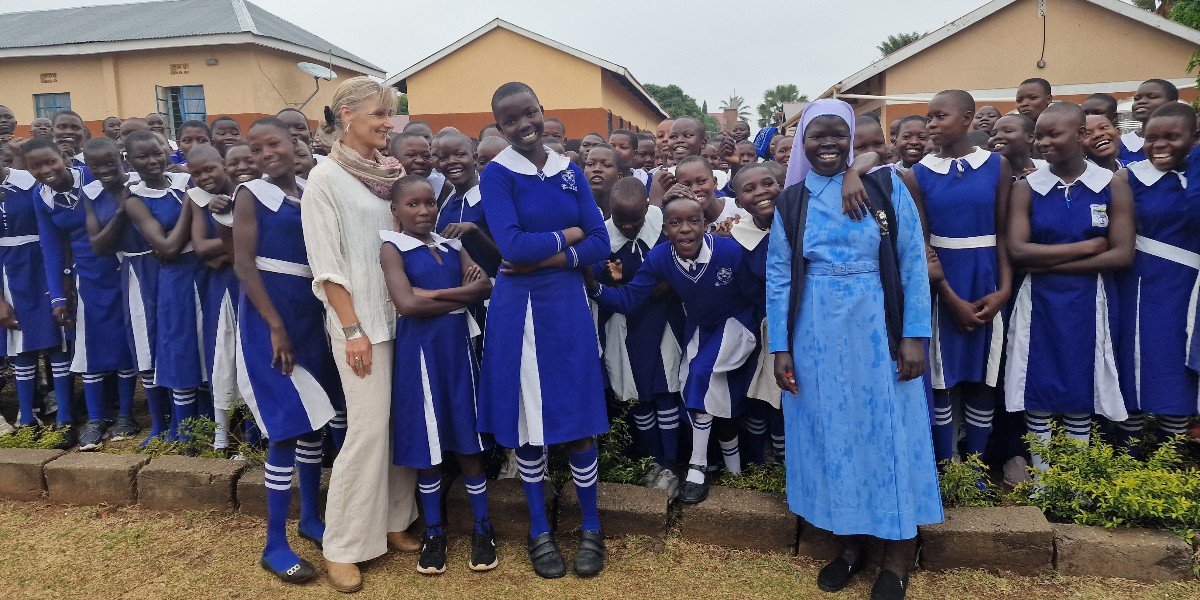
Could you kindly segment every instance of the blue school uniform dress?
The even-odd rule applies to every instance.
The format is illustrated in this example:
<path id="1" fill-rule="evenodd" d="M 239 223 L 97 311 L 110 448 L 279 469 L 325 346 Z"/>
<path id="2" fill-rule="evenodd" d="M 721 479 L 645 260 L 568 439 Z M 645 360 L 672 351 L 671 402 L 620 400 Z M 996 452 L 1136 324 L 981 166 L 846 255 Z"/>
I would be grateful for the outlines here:
<path id="1" fill-rule="evenodd" d="M 42 202 L 37 204 L 39 225 L 47 276 L 52 298 L 63 298 L 63 273 L 69 268 L 74 275 L 77 298 L 74 314 L 75 326 L 66 333 L 74 338 L 74 350 L 70 371 L 77 373 L 99 373 L 132 369 L 133 359 L 126 337 L 125 303 L 121 285 L 120 262 L 116 255 L 97 255 L 92 249 L 86 225 L 86 210 L 83 202 L 70 203 L 64 198 L 56 198 L 48 188 L 42 188 Z M 81 187 L 81 196 L 90 203 L 99 223 L 103 226 L 112 219 L 118 208 L 118 201 L 107 192 L 99 181 L 93 181 Z"/>
<path id="2" fill-rule="evenodd" d="M 490 439 L 477 431 L 477 393 L 478 365 L 472 341 L 480 332 L 470 313 L 465 308 L 433 317 L 397 317 L 392 402 L 393 426 L 393 464 L 418 469 L 426 469 L 441 464 L 443 453 L 448 452 L 463 455 L 477 454 L 491 447 Z M 380 237 L 402 254 L 406 274 L 413 287 L 430 290 L 454 288 L 462 285 L 463 271 L 458 240 L 450 240 L 434 235 L 434 244 L 428 245 L 404 233 L 381 231 Z M 436 251 L 441 260 L 433 256 Z"/>
<path id="3" fill-rule="evenodd" d="M 12 357 L 25 352 L 63 346 L 63 332 L 53 317 L 47 276 L 40 242 L 36 204 L 43 204 L 39 187 L 33 176 L 26 171 L 9 168 L 7 176 L 0 185 L 0 241 L 0 290 L 5 301 L 11 305 L 21 329 L 4 329 L 0 341 L 0 353 Z M 54 272 L 61 284 L 64 269 L 60 268 Z M 70 193 L 78 203 L 77 188 Z M 61 291 L 53 298 L 65 298 Z M 66 195 L 51 193 L 52 203 L 54 197 Z"/>
<path id="4" fill-rule="evenodd" d="M 157 331 L 149 340 L 154 346 L 155 385 L 175 389 L 197 388 L 207 380 L 201 331 L 203 319 L 201 313 L 200 292 L 203 287 L 202 263 L 189 242 L 174 260 L 158 266 L 156 305 Z M 185 210 L 186 192 L 190 176 L 172 173 L 167 175 L 171 186 L 166 189 L 152 189 L 142 181 L 130 188 L 130 194 L 140 197 L 151 213 L 166 232 L 171 232 Z"/>
<path id="5" fill-rule="evenodd" d="M 676 393 L 682 390 L 678 375 L 682 356 L 683 312 L 678 297 L 672 293 L 662 297 L 648 299 L 638 310 L 626 315 L 605 310 L 600 316 L 603 323 L 605 369 L 610 387 L 619 399 L 648 401 L 656 395 Z M 608 260 L 622 262 L 622 279 L 627 283 L 635 278 L 651 249 L 668 243 L 662 232 L 662 212 L 658 207 L 649 206 L 643 226 L 634 239 L 629 239 L 616 227 L 611 218 L 606 221 L 611 253 Z M 598 281 L 609 283 L 607 269 L 599 264 L 594 270 Z"/>
<path id="6" fill-rule="evenodd" d="M 455 191 L 439 210 L 435 230 L 441 232 L 451 224 L 467 222 L 476 225 L 484 236 L 491 237 L 483 207 L 481 203 L 482 198 L 478 185 L 461 194 Z M 489 276 L 494 278 L 500 265 L 495 260 L 488 260 L 488 256 L 481 250 L 483 243 L 475 236 L 466 236 L 461 240 L 461 244 L 467 251 L 471 257 Z"/>
<path id="7" fill-rule="evenodd" d="M 1120 140 L 1120 151 L 1118 157 L 1118 161 L 1121 166 L 1126 166 L 1129 164 L 1147 159 L 1144 152 L 1144 138 L 1140 136 L 1135 132 L 1126 132 L 1121 135 Z"/>
<path id="8" fill-rule="evenodd" d="M 743 248 L 732 239 L 705 234 L 698 256 L 693 260 L 681 258 L 670 244 L 660 244 L 651 250 L 632 281 L 620 288 L 602 286 L 594 298 L 602 309 L 629 314 L 643 306 L 658 282 L 667 282 L 681 298 L 686 315 L 684 327 L 685 349 L 678 375 L 686 408 L 724 418 L 739 417 L 754 369 L 757 340 L 755 333 L 760 324 L 755 320 L 755 294 L 757 279 L 750 271 Z"/>
<path id="9" fill-rule="evenodd" d="M 1129 183 L 1132 190 L 1137 227 L 1136 252 L 1132 269 L 1116 274 L 1120 314 L 1117 362 L 1125 405 L 1128 410 L 1175 416 L 1196 415 L 1199 403 L 1197 374 L 1186 367 L 1188 315 L 1200 268 L 1200 202 L 1188 200 L 1185 173 L 1159 170 L 1148 161 L 1138 161 L 1128 166 Z"/>
<path id="10" fill-rule="evenodd" d="M 912 167 L 924 200 L 930 233 L 929 244 L 934 247 L 948 283 L 958 297 L 970 303 L 997 291 L 1001 283 L 996 248 L 995 200 L 1002 169 L 1003 156 L 977 148 L 974 152 L 958 159 L 940 158 L 931 153 Z M 933 299 L 933 335 L 930 348 L 932 386 L 936 389 L 950 389 L 962 382 L 983 383 L 994 388 L 997 384 L 1004 341 L 1004 318 L 1001 310 L 990 323 L 971 332 L 959 331 L 949 308 L 935 295 Z"/>
<path id="11" fill-rule="evenodd" d="M 1083 274 L 1036 273 L 1025 275 L 1018 290 L 1010 328 L 1004 390 L 1008 412 L 1030 410 L 1061 414 L 1099 414 L 1117 422 L 1128 418 L 1120 390 L 1113 340 L 1118 321 L 1116 287 L 1111 273 Z M 1067 244 L 1107 235 L 1112 172 L 1089 162 L 1083 174 L 1069 186 L 1047 168 L 1038 170 L 1025 178 L 1031 189 L 1030 226 L 1032 244 Z"/>
<path id="12" fill-rule="evenodd" d="M 765 282 L 770 229 L 759 229 L 752 217 L 744 217 L 731 229 L 731 237 L 748 252 L 746 261 L 751 272 L 759 281 L 754 290 L 754 320 L 758 325 L 756 332 L 759 344 L 756 363 L 746 395 L 749 398 L 764 401 L 775 409 L 780 408 L 782 391 L 777 385 L 774 375 L 774 362 L 772 354 L 764 349 L 768 338 L 766 313 Z"/>
<path id="13" fill-rule="evenodd" d="M 336 408 L 344 408 L 344 396 L 324 324 L 325 312 L 322 303 L 312 294 L 312 277 L 302 233 L 300 200 L 286 196 L 281 189 L 265 180 L 253 180 L 240 185 L 254 194 L 258 240 L 255 262 L 265 289 L 284 325 L 291 344 L 295 364 L 291 375 L 285 375 L 272 364 L 273 352 L 269 326 L 242 289 L 239 295 L 237 315 L 238 319 L 237 374 L 241 394 L 260 429 L 271 441 L 283 441 L 318 430 L 333 418 Z"/>
<path id="14" fill-rule="evenodd" d="M 215 408 L 223 410 L 231 409 L 238 394 L 236 368 L 236 308 L 238 300 L 238 282 L 231 263 L 214 269 L 205 266 L 204 287 L 201 291 L 202 327 L 206 372 Z M 189 199 L 203 209 L 207 237 L 217 238 L 217 216 L 207 211 L 207 206 L 215 196 L 196 186 L 188 190 Z M 232 217 L 231 211 L 221 217 Z M 231 219 L 223 219 L 231 226 Z"/>
<path id="15" fill-rule="evenodd" d="M 490 299 L 480 377 L 478 430 L 493 434 L 497 443 L 506 447 L 564 443 L 604 433 L 608 428 L 599 345 L 580 269 L 606 258 L 610 248 L 605 224 L 580 168 L 547 148 L 548 158 L 541 171 L 510 146 L 498 154 L 481 173 L 482 202 L 490 228 L 503 258 L 517 264 L 531 264 L 565 251 L 568 267 L 563 269 L 545 269 L 521 276 L 498 275 Z M 561 231 L 572 227 L 582 227 L 587 238 L 568 248 Z"/>
<path id="16" fill-rule="evenodd" d="M 831 178 L 810 172 L 802 183 L 811 192 L 803 241 L 803 257 L 796 257 L 778 210 L 770 232 L 767 268 L 767 305 L 771 352 L 791 351 L 799 393 L 782 392 L 785 430 L 787 496 L 790 509 L 814 525 L 840 535 L 865 534 L 895 541 L 915 537 L 918 525 L 940 522 L 943 517 L 923 380 L 899 381 L 888 346 L 884 296 L 879 270 L 880 228 L 872 218 L 855 223 L 842 214 L 842 174 Z M 916 207 L 904 184 L 892 173 L 892 201 L 897 219 L 894 229 L 904 299 L 902 337 L 925 338 L 931 335 L 929 289 L 922 230 Z M 789 343 L 788 325 L 794 259 L 809 260 Z M 798 201 L 798 196 L 785 192 L 776 202 Z"/>

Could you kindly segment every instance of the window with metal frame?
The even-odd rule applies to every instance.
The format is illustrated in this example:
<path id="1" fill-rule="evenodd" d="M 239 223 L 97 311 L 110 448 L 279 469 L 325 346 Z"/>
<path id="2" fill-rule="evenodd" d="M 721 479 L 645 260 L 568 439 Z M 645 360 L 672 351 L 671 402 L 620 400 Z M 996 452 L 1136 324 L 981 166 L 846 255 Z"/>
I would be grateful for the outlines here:
<path id="1" fill-rule="evenodd" d="M 157 105 L 157 112 L 163 116 L 169 137 L 175 139 L 182 123 L 191 120 L 207 121 L 204 89 L 202 85 L 175 86 L 167 87 L 155 85 L 155 89 Z"/>
<path id="2" fill-rule="evenodd" d="M 36 118 L 52 118 L 55 113 L 60 110 L 70 110 L 71 106 L 70 93 L 45 93 L 33 95 Z"/>

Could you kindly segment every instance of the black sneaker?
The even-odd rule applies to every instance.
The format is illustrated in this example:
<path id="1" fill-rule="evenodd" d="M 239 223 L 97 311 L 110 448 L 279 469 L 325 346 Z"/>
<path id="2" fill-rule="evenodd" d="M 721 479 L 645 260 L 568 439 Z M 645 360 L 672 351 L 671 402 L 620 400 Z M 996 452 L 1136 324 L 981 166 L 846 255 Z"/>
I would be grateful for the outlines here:
<path id="1" fill-rule="evenodd" d="M 78 437 L 73 427 L 70 423 L 55 423 L 51 428 L 51 432 L 62 433 L 62 441 L 54 446 L 55 449 L 68 450 L 77 445 Z"/>
<path id="2" fill-rule="evenodd" d="M 437 534 L 425 536 L 420 553 L 417 571 L 423 574 L 434 575 L 444 573 L 446 566 L 446 554 L 447 542 L 444 533 L 440 531 Z"/>
<path id="3" fill-rule="evenodd" d="M 110 430 L 112 442 L 136 437 L 140 433 L 141 429 L 132 416 L 118 416 Z"/>
<path id="4" fill-rule="evenodd" d="M 79 447 L 81 451 L 93 451 L 98 450 L 102 447 L 104 439 L 108 431 L 106 422 L 102 420 L 89 420 L 83 430 L 79 437 Z"/>
<path id="5" fill-rule="evenodd" d="M 484 533 L 475 531 L 472 536 L 472 549 L 469 564 L 469 568 L 474 571 L 487 571 L 495 568 L 498 564 L 497 550 L 493 531 L 489 521 L 485 520 L 479 524 Z"/>

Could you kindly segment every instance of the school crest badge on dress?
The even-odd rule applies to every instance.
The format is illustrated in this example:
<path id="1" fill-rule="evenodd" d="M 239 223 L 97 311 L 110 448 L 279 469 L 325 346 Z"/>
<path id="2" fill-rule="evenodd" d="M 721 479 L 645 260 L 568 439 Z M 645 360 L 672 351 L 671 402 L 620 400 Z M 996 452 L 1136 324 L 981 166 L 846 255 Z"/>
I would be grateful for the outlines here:
<path id="1" fill-rule="evenodd" d="M 732 281 L 733 275 L 732 269 L 727 267 L 721 267 L 716 274 L 716 286 L 723 286 L 728 284 Z"/>
<path id="2" fill-rule="evenodd" d="M 573 171 L 569 169 L 562 170 L 561 176 L 563 181 L 562 188 L 567 191 L 577 192 L 577 186 L 575 176 Z"/>

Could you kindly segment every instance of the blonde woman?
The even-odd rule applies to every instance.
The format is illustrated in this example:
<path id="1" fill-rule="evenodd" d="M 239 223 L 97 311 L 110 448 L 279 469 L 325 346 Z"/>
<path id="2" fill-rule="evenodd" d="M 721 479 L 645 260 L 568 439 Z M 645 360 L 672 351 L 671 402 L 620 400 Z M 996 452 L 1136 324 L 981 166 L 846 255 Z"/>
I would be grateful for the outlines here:
<path id="1" fill-rule="evenodd" d="M 304 197 L 302 221 L 315 294 L 326 306 L 326 323 L 347 401 L 347 430 L 345 442 L 335 462 L 329 488 L 323 549 L 330 586 L 343 593 L 361 590 L 362 580 L 357 564 L 382 555 L 390 545 L 402 551 L 416 552 L 421 542 L 406 531 L 417 517 L 414 470 L 392 466 L 389 440 L 395 312 L 390 305 L 384 277 L 379 264 L 380 231 L 393 228 L 388 196 L 392 185 L 404 172 L 396 160 L 382 156 L 379 150 L 385 148 L 397 99 L 395 91 L 364 76 L 344 81 L 335 92 L 331 106 L 326 108 L 322 134 L 330 147 L 329 159 L 312 169 Z"/>

